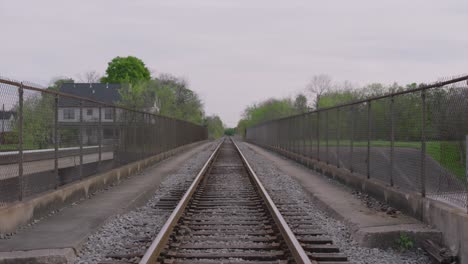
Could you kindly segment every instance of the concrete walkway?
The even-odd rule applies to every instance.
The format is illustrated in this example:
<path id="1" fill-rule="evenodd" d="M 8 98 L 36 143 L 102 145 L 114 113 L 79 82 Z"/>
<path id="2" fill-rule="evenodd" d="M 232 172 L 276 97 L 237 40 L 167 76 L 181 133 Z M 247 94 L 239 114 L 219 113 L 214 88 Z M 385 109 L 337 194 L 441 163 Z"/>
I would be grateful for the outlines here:
<path id="1" fill-rule="evenodd" d="M 248 143 L 242 143 L 247 145 L 253 151 L 274 163 L 282 172 L 296 179 L 301 186 L 306 190 L 323 209 L 330 213 L 333 217 L 343 221 L 349 226 L 355 239 L 363 246 L 384 248 L 393 246 L 403 232 L 418 241 L 429 237 L 438 242 L 441 238 L 441 233 L 438 231 L 411 217 L 401 214 L 394 216 L 369 208 L 347 188 L 325 176 L 319 174 L 291 160 L 285 158 L 280 155 Z"/>
<path id="2" fill-rule="evenodd" d="M 41 257 L 41 263 L 65 263 L 75 255 L 90 234 L 94 232 L 109 218 L 114 215 L 123 213 L 145 203 L 153 194 L 163 180 L 169 175 L 177 170 L 181 165 L 198 152 L 209 147 L 212 143 L 206 142 L 159 163 L 137 175 L 124 180 L 121 184 L 99 193 L 90 199 L 85 200 L 74 206 L 66 208 L 58 213 L 43 220 L 32 227 L 21 231 L 10 239 L 0 241 L 0 264 L 17 263 L 18 256 L 23 259 L 23 263 L 37 263 L 24 261 L 28 258 Z"/>

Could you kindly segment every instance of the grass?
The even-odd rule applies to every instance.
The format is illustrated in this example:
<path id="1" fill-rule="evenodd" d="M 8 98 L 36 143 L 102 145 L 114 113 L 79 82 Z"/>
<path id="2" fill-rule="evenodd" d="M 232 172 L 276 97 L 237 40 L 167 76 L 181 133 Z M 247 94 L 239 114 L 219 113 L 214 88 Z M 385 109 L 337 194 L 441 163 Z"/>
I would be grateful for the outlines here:
<path id="1" fill-rule="evenodd" d="M 412 239 L 407 235 L 403 233 L 400 233 L 399 239 L 396 241 L 398 246 L 399 247 L 401 251 L 406 251 L 411 249 L 414 247 L 414 243 Z"/>
<path id="2" fill-rule="evenodd" d="M 466 180 L 465 160 L 459 148 L 459 142 L 455 141 L 426 141 L 426 153 L 443 167 L 464 181 Z M 394 141 L 394 148 L 403 148 L 422 149 L 422 143 L 418 141 Z M 391 142 L 382 140 L 374 140 L 370 142 L 370 147 L 391 147 Z M 336 140 L 329 140 L 328 146 L 341 146 L 343 147 L 350 146 L 351 142 L 350 140 L 340 140 L 339 145 Z M 368 141 L 353 141 L 353 147 L 367 147 Z M 315 146 L 316 142 L 307 141 L 306 146 Z M 320 140 L 320 146 L 323 147 L 327 146 L 326 141 Z"/>
<path id="3" fill-rule="evenodd" d="M 14 151 L 18 150 L 18 144 L 4 144 L 0 145 L 0 151 Z"/>
<path id="4" fill-rule="evenodd" d="M 0 144 L 0 152 L 14 151 L 18 151 L 18 144 Z M 27 144 L 23 146 L 23 150 L 29 150 L 40 149 L 37 146 L 27 145 Z"/>

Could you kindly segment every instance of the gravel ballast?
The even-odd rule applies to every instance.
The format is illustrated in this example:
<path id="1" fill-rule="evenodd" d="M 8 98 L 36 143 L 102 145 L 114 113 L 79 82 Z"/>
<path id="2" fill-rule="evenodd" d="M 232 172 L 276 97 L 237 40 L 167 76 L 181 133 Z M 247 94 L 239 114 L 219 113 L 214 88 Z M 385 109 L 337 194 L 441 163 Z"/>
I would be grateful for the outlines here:
<path id="1" fill-rule="evenodd" d="M 83 264 L 88 263 L 92 264 L 107 261 L 123 260 L 138 263 L 140 257 L 131 254 L 139 254 L 144 252 L 166 221 L 172 211 L 156 206 L 160 199 L 176 189 L 188 188 L 192 180 L 202 167 L 215 148 L 218 142 L 213 142 L 209 147 L 191 158 L 181 167 L 174 173 L 170 175 L 163 181 L 154 195 L 146 204 L 132 211 L 112 217 L 96 232 L 90 236 L 78 254 L 75 263 Z M 120 255 L 125 258 L 119 258 Z"/>
<path id="2" fill-rule="evenodd" d="M 335 245 L 339 247 L 341 252 L 348 256 L 350 262 L 355 263 L 368 264 L 372 263 L 391 264 L 397 263 L 412 264 L 421 264 L 432 263 L 423 250 L 419 249 L 402 251 L 393 249 L 382 249 L 362 247 L 352 238 L 350 229 L 342 222 L 331 217 L 319 207 L 295 179 L 279 170 L 277 166 L 269 160 L 250 149 L 247 145 L 242 142 L 236 142 L 269 193 L 273 200 L 283 199 L 287 198 L 289 202 L 296 202 L 302 208 L 309 213 L 309 216 L 314 219 L 316 223 L 320 223 L 322 230 L 326 232 L 328 237 L 332 238 Z"/>

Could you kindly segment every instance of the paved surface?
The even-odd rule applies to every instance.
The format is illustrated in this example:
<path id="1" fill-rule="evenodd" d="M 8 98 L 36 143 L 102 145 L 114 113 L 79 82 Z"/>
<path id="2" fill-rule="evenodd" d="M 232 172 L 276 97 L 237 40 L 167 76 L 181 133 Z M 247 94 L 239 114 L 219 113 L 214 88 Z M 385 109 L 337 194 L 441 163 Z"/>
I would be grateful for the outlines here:
<path id="1" fill-rule="evenodd" d="M 12 255 L 11 251 L 16 251 L 13 255 L 23 254 L 28 257 L 33 251 L 36 256 L 44 253 L 42 250 L 48 251 L 62 249 L 70 249 L 75 250 L 79 249 L 88 236 L 96 230 L 111 216 L 128 211 L 144 203 L 154 192 L 162 181 L 169 175 L 179 168 L 184 162 L 203 149 L 210 146 L 211 142 L 206 142 L 159 163 L 140 174 L 123 181 L 120 185 L 116 186 L 74 206 L 66 208 L 58 213 L 41 221 L 32 227 L 21 231 L 10 239 L 6 240 L 0 240 L 0 263 L 15 263 L 13 262 L 8 262 L 4 259 Z M 69 256 L 69 250 L 65 251 Z"/>
<path id="2" fill-rule="evenodd" d="M 318 203 L 334 217 L 344 221 L 354 230 L 355 239 L 364 245 L 374 247 L 385 246 L 378 243 L 386 242 L 385 235 L 393 236 L 402 232 L 407 232 L 424 236 L 440 236 L 439 232 L 435 230 L 427 228 L 424 224 L 417 220 L 408 216 L 400 214 L 396 217 L 392 217 L 384 212 L 379 212 L 364 205 L 364 203 L 351 193 L 349 189 L 324 176 L 320 175 L 293 161 L 254 145 L 245 143 L 250 148 L 258 154 L 263 156 L 272 162 L 286 174 L 296 179 L 306 191 L 310 193 Z M 394 243 L 394 239 L 390 242 Z"/>

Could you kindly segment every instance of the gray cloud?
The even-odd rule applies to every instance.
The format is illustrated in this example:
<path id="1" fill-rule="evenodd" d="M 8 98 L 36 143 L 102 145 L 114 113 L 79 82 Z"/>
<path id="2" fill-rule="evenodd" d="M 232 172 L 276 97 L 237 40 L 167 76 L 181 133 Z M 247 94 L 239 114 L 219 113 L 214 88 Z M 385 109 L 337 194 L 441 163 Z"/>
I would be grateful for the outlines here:
<path id="1" fill-rule="evenodd" d="M 357 83 L 397 81 L 401 83 L 430 81 L 445 76 L 468 72 L 468 2 L 464 0 L 416 0 L 302 1 L 241 0 L 231 1 L 208 0 L 190 1 L 169 0 L 161 1 L 148 0 L 130 1 L 103 0 L 95 1 L 12 1 L 0 0 L 0 24 L 2 35 L 0 50 L 0 75 L 47 84 L 52 77 L 62 75 L 74 77 L 78 74 L 90 70 L 104 71 L 109 60 L 116 56 L 134 55 L 143 59 L 155 73 L 169 72 L 188 78 L 192 88 L 202 95 L 208 113 L 218 113 L 229 126 L 234 126 L 245 106 L 268 97 L 290 95 L 302 89 L 313 74 L 328 73 L 337 80 L 348 80 Z"/>

